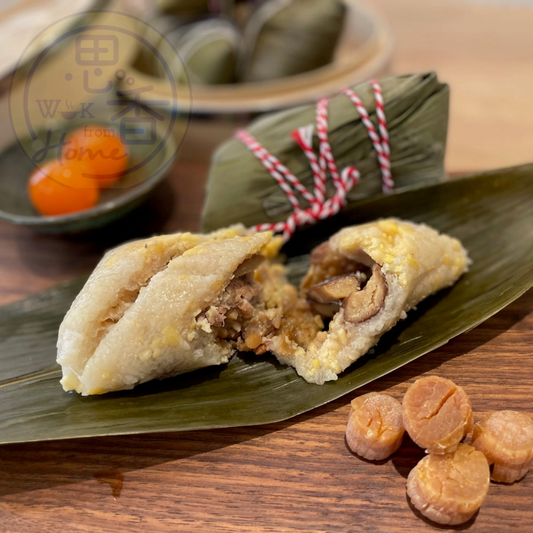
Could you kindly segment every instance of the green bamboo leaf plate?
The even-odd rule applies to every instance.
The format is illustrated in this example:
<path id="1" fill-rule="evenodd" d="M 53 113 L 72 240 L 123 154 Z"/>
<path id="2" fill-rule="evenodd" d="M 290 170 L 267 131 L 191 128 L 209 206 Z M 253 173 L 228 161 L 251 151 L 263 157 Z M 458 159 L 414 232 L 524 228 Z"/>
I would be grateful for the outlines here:
<path id="1" fill-rule="evenodd" d="M 320 386 L 308 384 L 290 368 L 277 364 L 273 358 L 238 354 L 229 364 L 143 385 L 131 391 L 95 397 L 83 397 L 63 392 L 59 383 L 60 372 L 55 362 L 55 345 L 58 325 L 85 280 L 69 282 L 15 304 L 0 308 L 0 443 L 6 443 L 95 436 L 227 427 L 270 423 L 289 418 L 333 400 L 386 374 L 444 344 L 454 337 L 476 326 L 518 297 L 533 285 L 533 165 L 491 172 L 427 187 L 363 201 L 332 219 L 300 232 L 285 249 L 295 278 L 306 268 L 306 256 L 311 248 L 341 227 L 386 216 L 396 216 L 429 224 L 461 239 L 474 261 L 470 271 L 453 287 L 428 299 L 380 340 L 374 351 L 358 361 L 336 381 Z"/>

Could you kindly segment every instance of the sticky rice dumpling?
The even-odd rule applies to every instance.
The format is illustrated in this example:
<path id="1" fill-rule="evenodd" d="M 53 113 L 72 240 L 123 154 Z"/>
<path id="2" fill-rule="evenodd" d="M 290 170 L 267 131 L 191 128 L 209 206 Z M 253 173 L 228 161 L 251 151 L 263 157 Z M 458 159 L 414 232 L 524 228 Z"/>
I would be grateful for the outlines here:
<path id="1" fill-rule="evenodd" d="M 177 58 L 174 51 L 169 51 L 167 46 L 162 48 L 162 54 L 168 53 L 169 57 L 165 58 L 176 81 L 183 84 L 187 83 L 207 85 L 226 84 L 235 82 L 237 56 L 241 37 L 235 26 L 231 23 L 222 19 L 209 19 L 182 26 L 166 34 L 166 38 L 174 45 L 180 58 Z"/>
<path id="2" fill-rule="evenodd" d="M 279 336 L 281 345 L 287 342 L 305 346 L 314 338 L 323 325 L 321 319 L 312 312 L 308 303 L 299 297 L 296 288 L 286 282 L 283 266 L 262 262 L 279 248 L 270 232 L 256 233 L 237 227 L 207 235 L 177 234 L 153 238 L 126 244 L 107 253 L 88 280 L 63 320 L 59 330 L 57 362 L 62 366 L 63 377 L 61 382 L 65 391 L 73 390 L 85 396 L 132 388 L 138 384 L 154 379 L 172 376 L 208 366 L 226 363 L 236 350 L 252 350 L 259 354 L 266 352 L 265 340 Z"/>
<path id="3" fill-rule="evenodd" d="M 446 143 L 449 95 L 448 86 L 439 82 L 435 74 L 429 73 L 387 78 L 380 81 L 388 127 L 390 150 L 390 164 L 396 190 L 416 185 L 431 184 L 444 178 L 443 162 Z M 253 153 L 236 137 L 219 146 L 213 158 L 209 174 L 203 214 L 203 230 L 208 231 L 240 222 L 250 227 L 259 224 L 285 221 L 293 211 L 290 201 L 285 193 Z M 347 206 L 382 192 L 382 177 L 379 162 L 371 140 L 356 108 L 346 95 L 339 94 L 332 97 L 329 103 L 328 134 L 332 152 L 340 170 L 354 164 L 361 174 L 360 181 L 346 194 Z M 313 190 L 313 173 L 307 158 L 292 136 L 296 129 L 315 124 L 317 107 L 313 104 L 293 108 L 263 116 L 251 123 L 246 129 L 309 190 Z M 360 97 L 374 126 L 378 128 L 374 90 L 368 82 L 353 87 L 353 91 Z M 316 128 L 312 138 L 314 152 L 319 151 Z M 328 197 L 332 194 L 331 184 L 328 184 Z M 308 207 L 305 201 L 301 200 L 302 208 Z"/>
<path id="4" fill-rule="evenodd" d="M 262 5 L 251 17 L 246 28 L 240 67 L 240 79 L 244 82 L 259 82 L 286 77 L 319 68 L 331 62 L 343 26 L 346 8 L 342 0 L 270 0 Z"/>
<path id="5" fill-rule="evenodd" d="M 311 267 L 301 283 L 301 289 L 316 311 L 325 317 L 332 317 L 327 330 L 320 332 L 312 342 L 294 357 L 291 353 L 284 354 L 274 339 L 268 346 L 281 362 L 293 366 L 306 381 L 319 384 L 332 380 L 376 344 L 380 337 L 406 316 L 407 312 L 428 296 L 453 284 L 468 268 L 470 261 L 466 252 L 459 241 L 423 224 L 416 224 L 391 218 L 358 226 L 346 227 L 311 252 Z"/>
<path id="6" fill-rule="evenodd" d="M 163 13 L 170 14 L 174 14 L 182 16 L 199 15 L 204 14 L 209 12 L 209 0 L 156 0 L 157 8 Z"/>

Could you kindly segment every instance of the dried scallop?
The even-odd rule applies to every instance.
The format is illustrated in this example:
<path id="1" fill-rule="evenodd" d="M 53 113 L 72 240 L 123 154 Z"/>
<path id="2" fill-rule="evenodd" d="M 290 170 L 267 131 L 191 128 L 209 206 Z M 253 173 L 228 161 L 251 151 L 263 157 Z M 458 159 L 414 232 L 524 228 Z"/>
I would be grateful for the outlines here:
<path id="1" fill-rule="evenodd" d="M 410 386 L 403 400 L 403 422 L 406 430 L 414 442 L 431 453 L 441 454 L 454 451 L 459 443 L 473 427 L 473 417 L 470 401 L 465 391 L 450 380 L 436 376 L 427 376 L 418 380 Z"/>
<path id="2" fill-rule="evenodd" d="M 495 482 L 511 483 L 525 477 L 533 461 L 533 420 L 526 414 L 514 411 L 506 410 L 491 413 L 475 425 L 472 440 L 472 446 L 484 453 L 488 460 L 493 466 L 491 477 Z"/>
<path id="3" fill-rule="evenodd" d="M 454 525 L 463 523 L 469 520 L 481 506 L 488 492 L 490 481 L 490 470 L 486 457 L 471 446 L 461 443 L 454 452 L 440 455 L 431 454 L 423 458 L 409 474 L 407 482 L 407 493 L 413 505 L 426 517 L 440 524 Z"/>
<path id="4" fill-rule="evenodd" d="M 368 460 L 381 460 L 387 458 L 399 448 L 402 442 L 404 431 L 402 420 L 402 409 L 399 401 L 388 395 L 373 392 L 359 397 L 351 402 L 352 408 L 346 429 L 346 438 L 348 445 L 353 452 Z"/>

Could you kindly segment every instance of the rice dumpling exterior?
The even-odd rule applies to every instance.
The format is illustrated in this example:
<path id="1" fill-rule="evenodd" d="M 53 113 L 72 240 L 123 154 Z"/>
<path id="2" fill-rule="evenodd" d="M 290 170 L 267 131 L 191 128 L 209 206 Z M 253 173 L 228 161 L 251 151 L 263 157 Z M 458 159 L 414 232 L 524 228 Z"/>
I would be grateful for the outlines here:
<path id="1" fill-rule="evenodd" d="M 181 60 L 179 60 L 172 51 L 166 59 L 175 78 L 180 83 L 185 84 L 189 82 L 193 84 L 208 85 L 227 84 L 235 81 L 238 52 L 241 37 L 236 27 L 230 21 L 215 19 L 207 19 L 178 27 L 166 35 L 167 39 L 175 46 Z M 165 47 L 161 52 L 165 57 Z M 160 74 L 164 75 L 162 65 Z"/>
<path id="2" fill-rule="evenodd" d="M 346 6 L 341 0 L 270 0 L 262 5 L 252 16 L 246 28 L 240 73 L 241 82 L 258 82 L 281 78 L 309 71 L 324 66 L 332 60 L 345 18 Z"/>
<path id="3" fill-rule="evenodd" d="M 444 160 L 448 122 L 449 88 L 438 80 L 435 72 L 386 78 L 380 81 L 387 120 L 390 151 L 390 166 L 396 190 L 419 185 L 434 183 L 444 179 Z M 287 196 L 256 156 L 236 137 L 224 143 L 214 155 L 209 175 L 203 215 L 203 230 L 208 231 L 240 222 L 247 226 L 284 221 L 294 210 Z M 355 165 L 362 176 L 359 181 L 346 195 L 348 205 L 382 192 L 382 174 L 375 149 L 359 113 L 346 94 L 337 94 L 329 100 L 328 135 L 332 152 L 339 168 Z M 262 116 L 251 123 L 247 129 L 259 142 L 297 177 L 309 191 L 313 189 L 313 173 L 307 157 L 292 136 L 296 129 L 315 123 L 315 104 L 301 106 Z M 351 87 L 368 111 L 371 122 L 378 129 L 375 95 L 371 83 L 367 82 Z M 314 151 L 318 153 L 318 138 L 315 128 L 312 141 Z M 333 195 L 333 185 L 328 180 L 327 196 Z M 307 207 L 306 200 L 299 197 L 302 207 Z"/>

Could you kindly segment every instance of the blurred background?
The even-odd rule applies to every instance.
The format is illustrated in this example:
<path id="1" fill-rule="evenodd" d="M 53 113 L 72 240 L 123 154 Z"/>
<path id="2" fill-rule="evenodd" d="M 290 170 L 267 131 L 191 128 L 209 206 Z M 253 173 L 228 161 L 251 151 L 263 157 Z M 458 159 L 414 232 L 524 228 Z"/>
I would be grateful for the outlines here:
<path id="1" fill-rule="evenodd" d="M 388 41 L 372 58 L 368 74 L 395 75 L 435 70 L 442 81 L 451 85 L 451 102 L 446 163 L 447 170 L 451 173 L 477 171 L 532 162 L 533 89 L 533 2 L 525 0 L 374 0 L 357 2 L 362 8 L 370 10 L 391 46 L 390 52 L 386 49 Z M 367 73 L 363 67 L 361 74 L 363 79 Z"/>
<path id="2" fill-rule="evenodd" d="M 168 60 L 178 87 L 178 108 L 169 110 L 178 118 L 176 142 L 183 143 L 161 182 L 156 183 L 143 205 L 98 233 L 52 236 L 0 219 L 0 263 L 11 276 L 0 278 L 0 304 L 13 301 L 92 268 L 104 249 L 124 240 L 160 232 L 199 229 L 206 179 L 212 154 L 221 143 L 262 113 L 305 103 L 374 77 L 433 71 L 451 88 L 448 137 L 445 168 L 452 175 L 532 162 L 533 87 L 533 2 L 514 0 L 326 0 L 157 0 L 123 0 L 70 2 L 63 0 L 4 0 L 0 2 L 1 47 L 0 56 L 0 123 L 0 146 L 6 150 L 13 142 L 7 103 L 12 70 L 27 45 L 42 28 L 71 13 L 91 8 L 122 10 L 149 23 L 176 48 L 182 61 Z M 141 51 L 131 51 L 126 69 L 148 83 L 153 83 L 162 98 L 165 90 L 156 82 L 163 75 L 151 58 Z M 185 135 L 183 126 L 191 116 Z"/>
<path id="3" fill-rule="evenodd" d="M 533 120 L 533 2 L 506 0 L 468 0 L 456 1 L 426 0 L 405 0 L 400 3 L 392 0 L 375 0 L 373 4 L 387 23 L 395 41 L 393 56 L 389 70 L 396 73 L 434 69 L 451 87 L 451 104 L 446 167 L 449 172 L 474 171 L 516 165 L 532 161 L 530 136 Z"/>
<path id="4" fill-rule="evenodd" d="M 467 172 L 515 165 L 532 161 L 530 134 L 533 122 L 533 8 L 533 2 L 526 0 L 377 0 L 363 1 L 351 3 L 368 11 L 377 28 L 373 28 L 386 40 L 369 61 L 370 65 L 363 65 L 353 78 L 369 74 L 396 75 L 434 70 L 442 81 L 451 85 L 451 103 L 446 166 L 448 172 Z"/>

